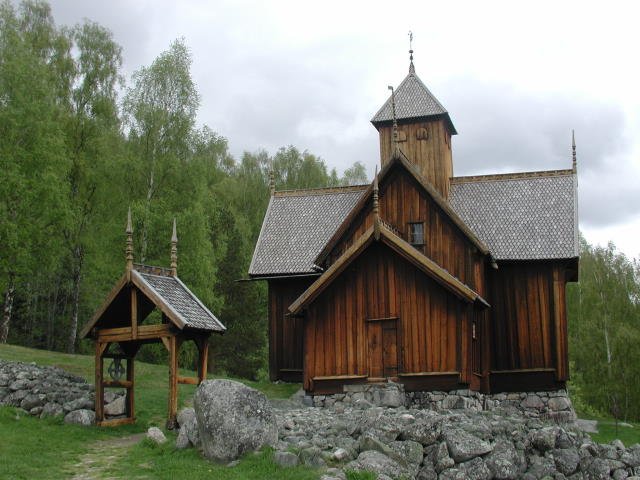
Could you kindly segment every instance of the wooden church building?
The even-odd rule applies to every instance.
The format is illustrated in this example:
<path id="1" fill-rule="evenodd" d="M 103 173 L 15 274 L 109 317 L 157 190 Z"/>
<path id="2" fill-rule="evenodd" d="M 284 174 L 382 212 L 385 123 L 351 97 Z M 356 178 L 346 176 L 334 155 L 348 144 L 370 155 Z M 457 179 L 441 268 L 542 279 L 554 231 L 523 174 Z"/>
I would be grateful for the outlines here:
<path id="1" fill-rule="evenodd" d="M 395 381 L 404 384 L 406 390 L 448 390 L 464 388 L 489 392 L 563 389 L 569 376 L 565 284 L 578 278 L 577 179 L 574 142 L 572 169 L 461 177 L 453 177 L 452 136 L 458 134 L 447 111 L 417 76 L 411 60 L 409 73 L 371 121 L 379 133 L 381 168 L 370 185 L 272 192 L 249 271 L 250 278 L 268 281 L 269 321 L 269 363 L 271 380 L 301 381 L 308 394 L 338 393 L 348 383 Z"/>

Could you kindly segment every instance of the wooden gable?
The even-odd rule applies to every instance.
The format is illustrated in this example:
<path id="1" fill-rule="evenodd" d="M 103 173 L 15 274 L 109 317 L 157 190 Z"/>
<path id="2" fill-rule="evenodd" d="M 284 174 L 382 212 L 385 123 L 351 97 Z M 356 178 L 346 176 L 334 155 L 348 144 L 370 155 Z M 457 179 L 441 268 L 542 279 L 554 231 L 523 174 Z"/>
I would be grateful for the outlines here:
<path id="1" fill-rule="evenodd" d="M 346 263 L 312 296 L 299 298 L 292 307 L 305 306 L 304 335 L 305 347 L 304 388 L 315 393 L 332 392 L 332 386 L 353 381 L 373 381 L 389 377 L 395 378 L 409 386 L 453 388 L 462 388 L 471 381 L 471 323 L 475 309 L 473 301 L 461 291 L 455 291 L 453 284 L 444 283 L 434 272 L 398 252 L 393 245 L 384 241 L 362 240 L 358 242 L 351 262 Z M 468 295 L 477 297 L 476 293 L 459 285 Z"/>
<path id="2" fill-rule="evenodd" d="M 402 239 L 408 241 L 408 223 L 419 222 L 424 224 L 425 243 L 421 250 L 422 253 L 481 294 L 485 294 L 483 278 L 484 262 L 489 250 L 464 224 L 441 196 L 428 184 L 424 181 L 410 164 L 399 154 L 379 173 L 379 191 L 380 217 L 384 223 Z M 368 229 L 373 226 L 372 197 L 373 190 L 372 186 L 364 194 L 352 212 L 346 219 L 318 257 L 316 263 L 327 268 L 334 262 Z"/>
<path id="3" fill-rule="evenodd" d="M 209 331 L 223 332 L 225 328 L 198 298 L 175 276 L 171 275 L 158 267 L 151 267 L 138 265 L 133 269 L 126 272 L 116 284 L 102 305 L 80 332 L 80 337 L 88 337 L 94 329 L 116 328 L 130 326 L 134 328 L 143 322 L 152 311 L 157 307 L 174 328 L 181 330 L 188 328 Z M 159 290 L 157 285 L 153 285 L 148 279 L 156 277 L 166 282 L 170 282 L 170 292 Z M 202 318 L 193 322 L 194 313 Z"/>

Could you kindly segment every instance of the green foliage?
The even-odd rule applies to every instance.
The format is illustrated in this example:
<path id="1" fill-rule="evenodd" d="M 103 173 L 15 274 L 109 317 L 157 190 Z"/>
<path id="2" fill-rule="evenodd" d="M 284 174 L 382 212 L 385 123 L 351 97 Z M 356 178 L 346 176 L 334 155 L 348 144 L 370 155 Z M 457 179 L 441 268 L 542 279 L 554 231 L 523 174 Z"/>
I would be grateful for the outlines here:
<path id="1" fill-rule="evenodd" d="M 368 183 L 368 180 L 365 167 L 361 162 L 357 161 L 351 167 L 345 170 L 343 178 L 340 182 L 344 185 L 355 185 L 364 184 Z"/>
<path id="2" fill-rule="evenodd" d="M 567 289 L 570 344 L 570 354 L 574 388 L 579 394 L 580 400 L 594 413 L 601 412 L 625 419 L 640 419 L 640 385 L 637 381 L 640 370 L 640 351 L 637 347 L 640 341 L 640 265 L 617 252 L 613 244 L 604 247 L 593 247 L 581 239 L 580 279 L 578 284 L 569 284 Z"/>

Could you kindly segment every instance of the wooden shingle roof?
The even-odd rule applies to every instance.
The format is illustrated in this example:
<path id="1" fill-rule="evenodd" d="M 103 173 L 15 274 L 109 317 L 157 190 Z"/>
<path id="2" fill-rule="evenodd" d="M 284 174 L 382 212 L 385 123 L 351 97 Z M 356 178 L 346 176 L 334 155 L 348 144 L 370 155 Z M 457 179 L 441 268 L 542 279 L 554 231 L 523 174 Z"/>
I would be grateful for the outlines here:
<path id="1" fill-rule="evenodd" d="M 217 318 L 188 288 L 178 277 L 170 274 L 170 270 L 160 267 L 154 267 L 143 265 L 135 265 L 133 270 L 124 274 L 114 287 L 106 300 L 80 332 L 80 338 L 89 336 L 93 328 L 114 319 L 118 322 L 125 324 L 129 314 L 129 292 L 130 287 L 138 288 L 139 294 L 145 297 L 145 304 L 140 306 L 140 310 L 145 312 L 138 321 L 143 321 L 145 316 L 149 314 L 155 305 L 179 330 L 192 329 L 222 333 L 227 329 Z"/>
<path id="2" fill-rule="evenodd" d="M 498 260 L 532 260 L 574 258 L 578 256 L 577 177 L 573 170 L 558 170 L 554 171 L 452 178 L 449 203 L 467 225 L 488 245 L 493 256 Z"/>
<path id="3" fill-rule="evenodd" d="M 294 275 L 314 273 L 313 262 L 327 242 L 360 198 L 369 185 L 361 186 L 277 192 L 271 197 L 249 269 L 249 275 L 255 277 L 277 275 Z"/>
<path id="4" fill-rule="evenodd" d="M 409 73 L 397 88 L 394 93 L 396 106 L 396 117 L 398 121 L 421 118 L 436 117 L 444 117 L 451 133 L 452 134 L 458 134 L 451 120 L 447 111 L 443 106 L 420 79 L 412 69 Z M 374 116 L 371 121 L 376 126 L 380 124 L 393 121 L 392 104 L 391 95 L 388 99 Z"/>
<path id="5" fill-rule="evenodd" d="M 486 248 L 495 260 L 531 260 L 576 258 L 578 254 L 577 192 L 576 174 L 571 170 L 555 171 L 453 178 L 447 207 Z M 306 191 L 277 193 L 270 201 L 249 273 L 253 277 L 317 273 L 313 263 L 343 222 L 370 191 L 370 186 L 360 186 L 342 193 L 329 191 Z"/>

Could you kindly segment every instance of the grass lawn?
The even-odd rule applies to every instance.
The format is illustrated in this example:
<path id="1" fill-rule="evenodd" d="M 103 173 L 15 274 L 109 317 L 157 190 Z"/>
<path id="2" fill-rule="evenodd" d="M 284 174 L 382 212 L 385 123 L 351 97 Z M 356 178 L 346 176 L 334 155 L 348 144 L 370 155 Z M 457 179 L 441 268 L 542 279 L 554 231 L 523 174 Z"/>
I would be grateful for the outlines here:
<path id="1" fill-rule="evenodd" d="M 640 442 L 640 424 L 636 423 L 623 422 L 618 422 L 617 432 L 615 422 L 612 418 L 593 418 L 598 421 L 598 428 L 599 432 L 596 434 L 590 434 L 593 440 L 599 443 L 608 443 L 615 439 L 620 439 L 627 447 Z M 626 427 L 619 424 L 621 423 L 625 423 Z"/>
<path id="2" fill-rule="evenodd" d="M 108 442 L 146 431 L 149 426 L 163 427 L 166 420 L 168 393 L 168 366 L 136 362 L 136 424 L 112 428 L 82 427 L 63 424 L 60 419 L 39 420 L 13 408 L 0 406 L 0 478 L 22 479 L 43 478 L 68 478 L 83 471 L 77 465 L 85 455 L 91 452 L 97 442 Z M 261 479 L 265 478 L 300 479 L 318 479 L 318 471 L 304 467 L 282 469 L 272 462 L 270 450 L 248 455 L 232 468 L 214 464 L 204 459 L 193 449 L 179 451 L 174 448 L 175 434 L 169 431 L 167 444 L 159 447 L 144 441 L 122 450 L 117 461 L 105 460 L 105 476 L 112 478 L 172 478 Z M 41 365 L 55 365 L 93 382 L 94 360 L 92 356 L 63 354 L 9 345 L 0 345 L 0 359 L 34 363 Z M 263 391 L 269 398 L 286 398 L 299 389 L 301 385 L 263 383 L 240 380 L 248 385 Z M 179 405 L 184 406 L 190 402 L 196 387 L 191 385 L 180 385 Z M 193 376 L 194 372 L 182 371 L 181 374 Z"/>

